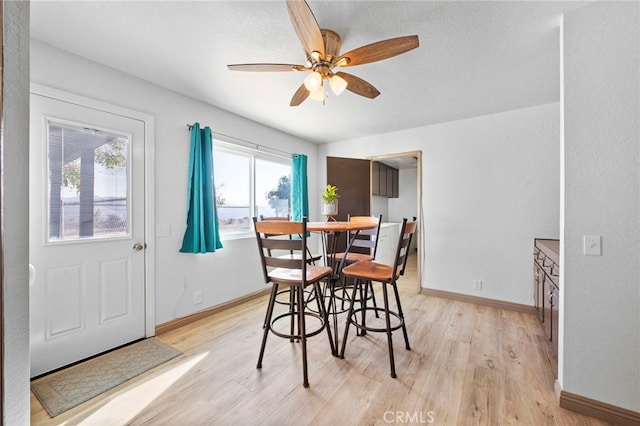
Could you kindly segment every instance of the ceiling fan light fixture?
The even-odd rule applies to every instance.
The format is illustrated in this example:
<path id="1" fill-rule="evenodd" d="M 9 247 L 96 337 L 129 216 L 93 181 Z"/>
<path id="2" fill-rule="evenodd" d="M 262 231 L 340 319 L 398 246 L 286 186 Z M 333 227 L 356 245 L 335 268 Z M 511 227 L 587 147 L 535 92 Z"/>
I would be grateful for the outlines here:
<path id="1" fill-rule="evenodd" d="M 311 92 L 316 90 L 322 86 L 323 78 L 319 72 L 314 71 L 311 72 L 305 77 L 304 82 L 305 87 Z"/>
<path id="2" fill-rule="evenodd" d="M 326 28 L 320 28 L 317 21 L 306 0 L 287 0 L 286 4 L 290 20 L 302 46 L 306 57 L 306 65 L 271 63 L 232 64 L 227 67 L 233 71 L 258 71 L 262 72 L 283 71 L 304 71 L 309 73 L 291 98 L 290 106 L 294 107 L 300 105 L 308 96 L 324 102 L 328 94 L 324 90 L 324 79 L 328 80 L 332 91 L 338 96 L 346 89 L 357 95 L 372 99 L 376 98 L 380 93 L 375 87 L 366 81 L 349 73 L 339 72 L 334 76 L 333 69 L 337 67 L 347 67 L 372 63 L 394 57 L 419 47 L 418 34 L 385 39 L 358 47 L 346 53 L 340 54 L 342 39 L 336 32 Z"/>
<path id="3" fill-rule="evenodd" d="M 348 84 L 346 80 L 341 77 L 337 75 L 332 75 L 329 79 L 329 83 L 332 90 L 336 96 L 338 96 L 343 93 L 345 89 L 346 89 Z"/>
<path id="4" fill-rule="evenodd" d="M 309 97 L 314 100 L 317 101 L 323 102 L 325 93 L 324 92 L 324 87 L 323 85 L 319 86 L 316 90 L 310 91 Z"/>

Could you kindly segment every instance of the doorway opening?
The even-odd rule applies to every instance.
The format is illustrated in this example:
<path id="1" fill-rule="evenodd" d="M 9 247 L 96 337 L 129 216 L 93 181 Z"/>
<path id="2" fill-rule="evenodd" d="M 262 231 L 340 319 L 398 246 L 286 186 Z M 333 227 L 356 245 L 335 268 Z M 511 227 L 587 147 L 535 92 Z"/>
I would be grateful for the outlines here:
<path id="1" fill-rule="evenodd" d="M 406 215 L 414 213 L 418 223 L 416 234 L 414 236 L 416 252 L 416 285 L 414 290 L 418 293 L 421 291 L 422 279 L 423 251 L 423 223 L 422 182 L 422 151 L 410 151 L 408 152 L 396 153 L 384 155 L 367 157 L 368 160 L 380 162 L 399 170 L 399 193 L 397 207 L 390 206 L 389 220 L 401 220 L 402 217 L 413 218 Z M 374 196 L 372 195 L 371 205 L 374 205 Z M 415 191 L 413 188 L 415 183 Z"/>

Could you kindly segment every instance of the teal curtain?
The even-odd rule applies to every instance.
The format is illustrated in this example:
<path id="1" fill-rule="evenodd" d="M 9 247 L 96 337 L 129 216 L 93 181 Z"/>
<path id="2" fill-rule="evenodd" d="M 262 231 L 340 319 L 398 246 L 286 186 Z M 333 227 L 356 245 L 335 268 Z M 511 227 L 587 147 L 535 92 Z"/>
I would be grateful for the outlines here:
<path id="1" fill-rule="evenodd" d="M 307 178 L 307 156 L 302 154 L 292 154 L 292 176 L 291 201 L 292 205 L 291 214 L 292 221 L 301 221 L 303 217 L 309 217 L 308 197 Z"/>
<path id="2" fill-rule="evenodd" d="M 189 173 L 187 196 L 187 224 L 180 252 L 187 253 L 201 253 L 214 252 L 222 247 L 219 234 L 219 224 L 214 202 L 215 198 L 215 189 L 213 171 L 213 145 L 211 129 L 207 127 L 201 130 L 198 122 L 192 126 L 191 135 Z"/>

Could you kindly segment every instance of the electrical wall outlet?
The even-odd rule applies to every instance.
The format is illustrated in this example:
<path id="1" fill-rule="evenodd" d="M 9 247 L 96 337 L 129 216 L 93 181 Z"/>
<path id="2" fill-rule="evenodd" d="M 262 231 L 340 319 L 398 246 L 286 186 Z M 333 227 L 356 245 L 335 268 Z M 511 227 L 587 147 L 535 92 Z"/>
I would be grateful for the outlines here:
<path id="1" fill-rule="evenodd" d="M 201 304 L 202 302 L 202 293 L 199 291 L 193 293 L 193 301 L 194 305 Z"/>
<path id="2" fill-rule="evenodd" d="M 482 284 L 483 284 L 482 280 L 475 279 L 477 280 L 473 280 L 473 286 L 474 290 L 482 290 Z"/>

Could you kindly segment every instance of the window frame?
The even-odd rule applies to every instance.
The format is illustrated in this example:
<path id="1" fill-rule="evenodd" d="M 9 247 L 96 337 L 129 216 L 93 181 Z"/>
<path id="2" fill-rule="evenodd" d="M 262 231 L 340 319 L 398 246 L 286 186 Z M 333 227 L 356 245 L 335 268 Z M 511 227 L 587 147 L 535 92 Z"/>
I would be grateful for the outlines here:
<path id="1" fill-rule="evenodd" d="M 220 150 L 235 155 L 246 156 L 250 158 L 249 183 L 250 202 L 249 209 L 249 218 L 257 216 L 256 189 L 256 159 L 277 163 L 288 166 L 290 170 L 289 177 L 293 174 L 293 169 L 290 156 L 267 152 L 260 149 L 261 145 L 257 145 L 253 148 L 228 141 L 224 139 L 218 139 L 214 133 L 213 149 L 212 154 L 215 160 L 216 152 Z M 251 238 L 255 238 L 252 221 L 247 231 L 228 234 L 220 233 L 220 237 L 222 241 L 234 240 Z M 217 180 L 215 166 L 213 171 L 214 177 L 214 184 L 218 184 L 218 178 Z"/>

